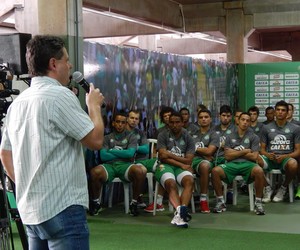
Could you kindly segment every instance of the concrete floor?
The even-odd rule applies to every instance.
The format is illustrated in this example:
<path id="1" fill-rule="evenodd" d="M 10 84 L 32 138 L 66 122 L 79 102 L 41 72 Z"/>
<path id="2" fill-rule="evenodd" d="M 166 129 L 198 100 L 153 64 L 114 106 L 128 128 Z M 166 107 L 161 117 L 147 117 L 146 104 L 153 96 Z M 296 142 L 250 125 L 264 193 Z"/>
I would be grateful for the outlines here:
<path id="1" fill-rule="evenodd" d="M 299 224 L 300 218 L 300 201 L 295 200 L 294 204 L 287 201 L 280 203 L 269 203 L 265 205 L 266 216 L 259 216 L 249 210 L 249 200 L 247 195 L 241 194 L 238 197 L 238 203 L 236 206 L 228 205 L 226 212 L 219 214 L 209 213 L 211 214 L 200 214 L 198 206 L 196 203 L 196 213 L 192 215 L 192 219 L 190 223 L 190 228 L 226 229 L 231 230 L 253 231 L 262 232 L 271 232 L 297 234 L 300 234 L 300 228 Z M 168 211 L 168 207 L 165 203 L 165 212 L 160 212 L 155 216 L 154 216 L 141 210 L 141 214 L 137 217 L 133 217 L 124 213 L 124 208 L 123 204 L 118 204 L 110 208 L 105 208 L 99 215 L 102 221 L 123 223 L 128 224 L 162 225 L 169 225 L 174 213 Z M 210 203 L 210 207 L 213 208 L 215 199 L 211 198 Z"/>

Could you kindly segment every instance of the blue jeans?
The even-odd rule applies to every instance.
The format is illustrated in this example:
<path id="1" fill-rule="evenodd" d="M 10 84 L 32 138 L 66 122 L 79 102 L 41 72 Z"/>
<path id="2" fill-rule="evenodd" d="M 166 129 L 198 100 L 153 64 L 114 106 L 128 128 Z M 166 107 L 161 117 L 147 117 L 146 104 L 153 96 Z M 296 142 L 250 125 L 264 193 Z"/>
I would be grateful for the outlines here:
<path id="1" fill-rule="evenodd" d="M 50 249 L 61 250 L 89 250 L 89 231 L 87 223 L 86 214 L 84 207 L 77 205 L 72 205 L 61 212 L 54 217 L 49 220 L 37 225 L 26 225 L 27 232 L 30 250 L 46 250 Z"/>

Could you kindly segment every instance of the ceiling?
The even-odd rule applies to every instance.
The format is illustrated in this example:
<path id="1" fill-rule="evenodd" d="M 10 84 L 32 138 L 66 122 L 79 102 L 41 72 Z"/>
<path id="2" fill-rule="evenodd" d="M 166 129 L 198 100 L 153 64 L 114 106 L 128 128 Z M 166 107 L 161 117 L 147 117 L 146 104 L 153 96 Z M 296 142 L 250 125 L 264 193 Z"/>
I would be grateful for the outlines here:
<path id="1" fill-rule="evenodd" d="M 198 54 L 227 53 L 228 35 L 231 29 L 236 27 L 234 23 L 228 23 L 231 13 L 242 13 L 241 20 L 244 24 L 244 35 L 249 51 L 256 51 L 266 54 L 276 54 L 283 60 L 300 60 L 300 50 L 298 50 L 300 27 L 300 0 L 294 0 L 244 0 L 240 1 L 216 0 L 147 0 L 143 1 L 137 0 L 120 0 L 108 1 L 84 0 L 83 5 L 85 9 L 83 18 L 84 22 L 84 37 L 92 39 L 105 38 L 109 37 L 111 42 L 121 45 L 130 45 L 131 39 L 137 36 L 146 35 L 160 34 L 156 49 L 166 52 L 181 54 Z M 166 33 L 178 34 L 172 38 L 161 35 Z M 259 61 L 258 57 L 253 58 Z"/>
<path id="2" fill-rule="evenodd" d="M 211 54 L 227 52 L 227 42 L 231 42 L 229 33 L 235 30 L 235 23 L 229 21 L 232 15 L 240 15 L 236 23 L 243 22 L 244 35 L 249 51 L 264 52 L 267 58 L 268 53 L 280 55 L 281 60 L 300 60 L 300 50 L 298 46 L 300 38 L 300 0 L 294 0 L 230 0 L 125 0 L 83 0 L 83 36 L 87 39 L 101 39 L 115 44 L 140 47 L 144 46 L 148 48 L 176 54 Z M 13 29 L 14 24 L 6 22 L 7 18 L 14 14 L 13 9 L 6 11 L 2 16 L 0 6 L 0 28 Z M 141 38 L 147 36 L 153 38 L 154 34 L 159 39 L 153 44 L 149 44 L 149 40 Z M 131 43 L 134 39 L 140 41 L 135 44 Z M 256 56 L 254 60 L 261 60 Z"/>

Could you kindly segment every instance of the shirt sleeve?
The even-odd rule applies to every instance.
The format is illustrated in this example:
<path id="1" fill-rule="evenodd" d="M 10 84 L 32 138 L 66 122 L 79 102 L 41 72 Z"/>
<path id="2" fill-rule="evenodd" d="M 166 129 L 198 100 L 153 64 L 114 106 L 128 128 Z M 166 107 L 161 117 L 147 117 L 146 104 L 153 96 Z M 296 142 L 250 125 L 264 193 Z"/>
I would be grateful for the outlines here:
<path id="1" fill-rule="evenodd" d="M 78 99 L 70 90 L 66 89 L 62 93 L 61 95 L 57 96 L 54 106 L 53 121 L 57 127 L 58 127 L 66 134 L 75 139 L 79 141 L 87 135 L 94 127 L 93 123 L 88 115 L 81 107 Z"/>
<path id="2" fill-rule="evenodd" d="M 12 149 L 11 142 L 10 142 L 8 134 L 8 130 L 6 126 L 5 125 L 3 131 L 2 135 L 0 148 L 5 150 L 9 150 L 11 151 Z"/>

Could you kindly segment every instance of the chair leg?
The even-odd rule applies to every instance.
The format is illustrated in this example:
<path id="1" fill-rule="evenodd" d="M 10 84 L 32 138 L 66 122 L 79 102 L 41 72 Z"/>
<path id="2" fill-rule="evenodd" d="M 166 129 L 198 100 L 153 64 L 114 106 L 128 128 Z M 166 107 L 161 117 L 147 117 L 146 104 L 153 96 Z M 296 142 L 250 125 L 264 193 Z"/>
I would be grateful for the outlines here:
<path id="1" fill-rule="evenodd" d="M 224 201 L 226 204 L 227 200 L 227 183 L 223 182 L 223 195 Z"/>
<path id="2" fill-rule="evenodd" d="M 114 183 L 110 183 L 108 184 L 109 192 L 108 203 L 108 207 L 111 208 L 112 207 L 113 193 L 114 187 Z"/>
<path id="3" fill-rule="evenodd" d="M 192 213 L 193 213 L 197 212 L 195 210 L 195 206 L 194 197 L 192 193 L 191 202 L 191 207 Z"/>
<path id="4" fill-rule="evenodd" d="M 237 182 L 238 181 L 234 180 L 232 186 L 233 184 L 233 205 L 237 205 L 237 197 L 238 193 L 237 186 Z M 228 195 L 226 194 L 225 194 L 226 196 Z"/>
<path id="5" fill-rule="evenodd" d="M 153 212 L 153 216 L 157 215 L 156 214 L 156 209 L 157 199 L 158 193 L 159 183 L 160 182 L 156 181 L 154 195 L 154 202 L 153 206 L 154 204 Z"/>
<path id="6" fill-rule="evenodd" d="M 248 183 L 249 198 L 250 207 L 250 211 L 254 211 L 254 186 L 253 182 L 249 184 Z"/>
<path id="7" fill-rule="evenodd" d="M 130 191 L 130 183 L 123 183 L 124 193 L 124 197 L 125 213 L 128 214 L 129 212 L 129 201 L 130 197 L 129 199 Z"/>
<path id="8" fill-rule="evenodd" d="M 147 174 L 146 178 L 147 176 L 148 185 L 148 189 L 149 203 L 150 205 L 153 201 L 153 173 L 147 173 Z"/>
<path id="9" fill-rule="evenodd" d="M 289 199 L 290 203 L 293 203 L 294 199 L 294 189 L 293 182 L 292 180 L 289 184 Z"/>
<path id="10" fill-rule="evenodd" d="M 192 193 L 191 202 L 190 200 L 192 213 L 195 213 L 195 206 L 194 197 Z M 180 197 L 183 191 L 183 187 L 179 185 L 176 186 L 178 186 L 179 195 Z M 173 211 L 173 207 L 169 202 L 169 210 L 172 211 Z"/>

